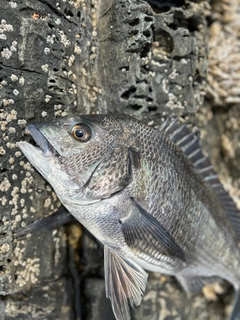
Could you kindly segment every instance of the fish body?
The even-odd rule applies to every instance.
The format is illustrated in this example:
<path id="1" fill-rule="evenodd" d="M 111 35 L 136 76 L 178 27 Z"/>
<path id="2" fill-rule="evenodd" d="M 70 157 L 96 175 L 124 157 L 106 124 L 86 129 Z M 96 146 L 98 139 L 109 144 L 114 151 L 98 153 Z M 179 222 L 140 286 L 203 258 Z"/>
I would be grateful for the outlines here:
<path id="1" fill-rule="evenodd" d="M 202 155 L 198 140 L 188 129 L 186 125 L 181 125 L 176 121 L 166 124 L 158 131 L 130 117 L 122 115 L 90 115 L 64 118 L 53 123 L 46 123 L 28 126 L 27 129 L 32 135 L 39 147 L 34 146 L 26 142 L 20 142 L 19 146 L 27 158 L 53 187 L 59 198 L 68 211 L 88 229 L 104 246 L 105 279 L 107 296 L 111 299 L 113 310 L 117 320 L 130 320 L 129 306 L 139 305 L 147 282 L 147 274 L 143 269 L 176 276 L 185 290 L 189 292 L 200 290 L 206 281 L 212 282 L 216 277 L 226 279 L 234 285 L 236 292 L 236 300 L 231 319 L 240 319 L 239 287 L 240 283 L 240 252 L 236 241 L 240 234 L 240 214 L 231 199 L 222 187 L 208 159 Z"/>

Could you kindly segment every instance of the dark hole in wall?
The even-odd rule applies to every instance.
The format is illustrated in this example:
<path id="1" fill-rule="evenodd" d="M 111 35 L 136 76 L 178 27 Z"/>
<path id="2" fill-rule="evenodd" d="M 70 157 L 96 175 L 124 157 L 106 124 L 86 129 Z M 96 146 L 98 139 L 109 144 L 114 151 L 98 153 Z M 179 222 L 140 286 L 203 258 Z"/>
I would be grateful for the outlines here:
<path id="1" fill-rule="evenodd" d="M 153 18 L 149 16 L 145 16 L 144 19 L 144 21 L 148 22 L 152 22 L 153 20 Z"/>
<path id="2" fill-rule="evenodd" d="M 55 53 L 56 52 L 57 53 L 61 53 L 58 55 L 63 56 L 64 52 L 64 50 L 62 49 L 56 48 L 52 48 L 52 52 Z"/>
<path id="3" fill-rule="evenodd" d="M 131 95 L 135 93 L 136 91 L 136 87 L 132 86 L 130 88 L 125 91 L 121 94 L 121 98 L 125 99 L 129 99 Z"/>
<path id="4" fill-rule="evenodd" d="M 148 65 L 145 65 L 141 66 L 141 72 L 144 74 L 148 74 L 149 70 L 149 66 Z"/>
<path id="5" fill-rule="evenodd" d="M 6 266 L 4 265 L 0 265 L 0 272 L 4 272 L 4 271 L 6 268 Z"/>
<path id="6" fill-rule="evenodd" d="M 149 112 L 156 112 L 158 110 L 157 106 L 149 106 L 148 109 Z"/>
<path id="7" fill-rule="evenodd" d="M 134 19 L 131 21 L 129 23 L 130 26 L 135 26 L 139 24 L 139 18 L 135 18 L 137 19 Z"/>
<path id="8" fill-rule="evenodd" d="M 148 102 L 152 102 L 154 100 L 150 97 L 147 97 L 146 100 Z"/>
<path id="9" fill-rule="evenodd" d="M 141 105 L 133 104 L 129 104 L 127 107 L 127 109 L 132 109 L 130 110 L 137 111 L 139 110 L 143 107 Z"/>
<path id="10" fill-rule="evenodd" d="M 134 36 L 138 34 L 138 30 L 132 30 L 128 32 L 130 33 L 129 34 L 132 36 Z"/>
<path id="11" fill-rule="evenodd" d="M 140 57 L 143 58 L 148 56 L 148 53 L 150 49 L 150 44 L 146 44 L 140 53 Z"/>
<path id="12" fill-rule="evenodd" d="M 49 28 L 53 30 L 55 29 L 55 27 L 52 23 L 48 23 Z"/>
<path id="13" fill-rule="evenodd" d="M 2 232 L 0 235 L 2 239 L 3 238 L 7 236 L 7 233 L 6 232 Z"/>
<path id="14" fill-rule="evenodd" d="M 148 30 L 144 31 L 143 30 L 143 35 L 148 38 L 149 37 L 151 36 L 151 32 Z"/>
<path id="15" fill-rule="evenodd" d="M 143 83 L 147 84 L 148 83 L 147 79 L 143 79 L 139 80 L 136 80 L 137 85 L 139 83 Z"/>
<path id="16" fill-rule="evenodd" d="M 199 25 L 202 25 L 202 22 L 199 17 L 193 17 L 191 18 L 190 18 L 187 20 L 188 24 L 188 26 L 187 24 L 188 29 L 190 32 L 199 31 Z"/>
<path id="17" fill-rule="evenodd" d="M 68 16 L 73 17 L 73 15 L 72 11 L 66 8 L 64 11 L 65 15 Z"/>
<path id="18" fill-rule="evenodd" d="M 183 7 L 185 4 L 185 0 L 171 0 L 167 1 L 155 0 L 144 0 L 149 3 L 153 10 L 156 14 L 164 13 L 170 11 L 171 8 L 176 8 Z"/>
<path id="19" fill-rule="evenodd" d="M 199 25 L 203 24 L 202 23 L 201 20 L 196 17 L 193 17 L 188 19 L 176 18 L 174 19 L 173 23 L 172 23 L 167 26 L 173 30 L 176 30 L 181 27 L 181 28 L 185 28 L 192 33 L 195 31 L 199 31 Z"/>
<path id="20" fill-rule="evenodd" d="M 200 73 L 198 69 L 197 68 L 193 79 L 193 84 L 197 82 L 198 84 L 203 82 L 201 81 L 204 81 L 204 78 Z"/>
<path id="21" fill-rule="evenodd" d="M 3 173 L 7 173 L 9 170 L 6 168 L 2 168 L 1 170 L 1 174 L 0 177 Z"/>
<path id="22" fill-rule="evenodd" d="M 157 29 L 159 30 L 155 30 L 154 35 L 154 41 L 159 43 L 159 50 L 164 53 L 169 54 L 172 52 L 174 47 L 173 42 L 172 36 L 167 32 L 161 29 Z"/>

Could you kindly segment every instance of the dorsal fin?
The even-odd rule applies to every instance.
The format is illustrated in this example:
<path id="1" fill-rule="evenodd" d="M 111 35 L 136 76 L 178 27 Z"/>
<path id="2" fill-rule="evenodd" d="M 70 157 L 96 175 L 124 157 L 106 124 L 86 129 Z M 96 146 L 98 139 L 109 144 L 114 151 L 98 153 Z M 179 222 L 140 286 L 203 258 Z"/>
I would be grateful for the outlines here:
<path id="1" fill-rule="evenodd" d="M 240 239 L 240 213 L 232 199 L 229 195 L 224 189 L 218 178 L 218 176 L 214 170 L 212 165 L 208 156 L 204 156 L 199 142 L 199 138 L 196 133 L 190 131 L 188 127 L 188 123 L 181 124 L 179 119 L 175 118 L 173 121 L 167 120 L 164 122 L 160 129 L 161 132 L 168 137 L 171 141 L 181 149 L 187 157 L 192 163 L 195 169 L 211 187 L 221 202 L 228 216 L 232 226 L 238 238 Z"/>

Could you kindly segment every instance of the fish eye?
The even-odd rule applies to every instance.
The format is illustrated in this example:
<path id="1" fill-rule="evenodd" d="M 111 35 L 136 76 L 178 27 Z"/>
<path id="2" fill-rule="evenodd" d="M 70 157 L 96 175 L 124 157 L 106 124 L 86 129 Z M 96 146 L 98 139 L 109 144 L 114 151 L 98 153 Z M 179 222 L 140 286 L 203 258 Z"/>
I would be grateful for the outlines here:
<path id="1" fill-rule="evenodd" d="M 91 138 L 92 132 L 91 134 L 91 130 L 87 125 L 79 123 L 73 126 L 70 132 L 74 139 L 83 142 L 87 142 Z"/>

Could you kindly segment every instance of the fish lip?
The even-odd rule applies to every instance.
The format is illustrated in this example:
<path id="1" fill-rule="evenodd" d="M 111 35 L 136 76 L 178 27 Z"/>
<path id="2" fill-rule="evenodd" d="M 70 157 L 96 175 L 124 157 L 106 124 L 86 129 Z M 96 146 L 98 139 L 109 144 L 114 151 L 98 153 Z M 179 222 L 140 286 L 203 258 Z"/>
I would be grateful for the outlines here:
<path id="1" fill-rule="evenodd" d="M 37 145 L 38 146 L 32 146 L 41 150 L 42 150 L 42 153 L 43 157 L 48 158 L 52 157 L 53 156 L 59 156 L 59 154 L 56 150 L 50 143 L 47 139 L 38 128 L 36 125 L 31 124 L 26 127 L 26 132 L 30 134 L 34 140 Z"/>

